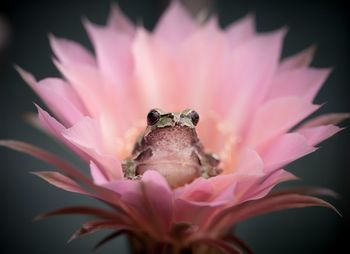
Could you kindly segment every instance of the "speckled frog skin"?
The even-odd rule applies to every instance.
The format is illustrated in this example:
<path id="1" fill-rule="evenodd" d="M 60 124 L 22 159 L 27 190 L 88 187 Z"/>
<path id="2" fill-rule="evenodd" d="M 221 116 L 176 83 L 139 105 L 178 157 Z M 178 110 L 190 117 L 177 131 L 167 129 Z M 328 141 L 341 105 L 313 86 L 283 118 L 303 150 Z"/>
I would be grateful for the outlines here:
<path id="1" fill-rule="evenodd" d="M 176 112 L 166 113 L 159 109 L 152 109 L 147 116 L 147 127 L 136 143 L 131 156 L 123 161 L 122 165 L 125 177 L 131 179 L 138 179 L 146 170 L 155 170 L 162 174 L 168 182 L 170 186 L 174 188 L 190 182 L 199 177 L 204 177 L 206 178 L 218 175 L 222 171 L 217 168 L 220 161 L 214 154 L 205 153 L 202 145 L 197 135 L 195 127 L 199 121 L 199 117 L 198 113 L 191 109 L 187 109 L 181 112 Z"/>

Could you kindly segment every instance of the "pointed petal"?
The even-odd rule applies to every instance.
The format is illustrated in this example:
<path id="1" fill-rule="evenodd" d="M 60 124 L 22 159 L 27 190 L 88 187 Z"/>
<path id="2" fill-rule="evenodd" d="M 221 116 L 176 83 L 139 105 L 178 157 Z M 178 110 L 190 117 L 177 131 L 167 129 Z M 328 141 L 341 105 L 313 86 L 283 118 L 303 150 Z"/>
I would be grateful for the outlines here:
<path id="1" fill-rule="evenodd" d="M 301 68 L 308 67 L 312 60 L 316 50 L 316 47 L 313 45 L 303 51 L 294 55 L 283 60 L 279 68 L 279 71 L 283 71 Z"/>
<path id="2" fill-rule="evenodd" d="M 256 35 L 255 24 L 255 15 L 251 13 L 240 19 L 232 24 L 227 28 L 226 27 L 226 32 L 229 42 L 232 47 L 237 47 L 243 43 L 251 39 Z"/>
<path id="3" fill-rule="evenodd" d="M 109 211 L 102 209 L 94 207 L 86 206 L 75 206 L 71 207 L 68 207 L 62 208 L 55 210 L 42 214 L 41 214 L 34 219 L 34 221 L 36 221 L 44 219 L 55 216 L 64 215 L 84 215 L 95 216 L 100 218 L 109 219 L 119 219 L 119 212 L 115 210 L 116 211 Z"/>
<path id="4" fill-rule="evenodd" d="M 108 182 L 108 180 L 104 174 L 103 171 L 101 171 L 93 161 L 90 161 L 90 173 L 93 179 L 94 183 L 98 185 L 102 185 Z"/>
<path id="5" fill-rule="evenodd" d="M 247 120 L 247 116 L 250 116 L 260 105 L 269 88 L 269 84 L 277 68 L 283 40 L 286 30 L 282 29 L 276 32 L 258 36 L 237 48 L 233 50 L 230 56 L 230 61 L 227 63 L 230 67 L 225 75 L 228 80 L 221 89 L 221 95 L 216 107 L 226 110 L 227 118 L 239 129 L 243 127 Z"/>
<path id="6" fill-rule="evenodd" d="M 82 227 L 77 230 L 71 237 L 68 241 L 69 242 L 70 242 L 81 236 L 82 236 L 94 233 L 101 230 L 108 229 L 117 229 L 128 228 L 128 226 L 124 226 L 123 224 L 120 224 L 113 220 L 93 220 L 95 221 L 90 221 L 83 224 Z"/>
<path id="7" fill-rule="evenodd" d="M 159 229 L 165 232 L 168 231 L 172 222 L 173 204 L 172 192 L 169 186 L 164 177 L 160 175 L 157 171 L 149 170 L 143 174 L 141 184 L 141 188 L 145 199 L 146 207 L 148 207 L 149 212 L 154 221 L 155 224 L 158 225 Z"/>
<path id="8" fill-rule="evenodd" d="M 303 99 L 298 97 L 294 97 L 285 97 L 279 98 L 269 101 L 260 107 L 255 114 L 251 122 L 251 129 L 247 135 L 247 143 L 252 147 L 256 147 L 287 131 L 317 109 L 320 106 L 314 105 Z"/>
<path id="9" fill-rule="evenodd" d="M 195 202 L 186 200 L 184 199 L 176 199 L 174 202 L 174 214 L 173 219 L 174 223 L 180 223 L 187 222 L 190 224 L 201 226 L 205 223 L 204 222 L 208 220 L 209 216 L 210 216 L 217 210 L 217 206 L 211 206 L 209 203 L 205 204 L 203 203 L 199 204 Z"/>
<path id="10" fill-rule="evenodd" d="M 158 24 L 155 30 L 154 35 L 157 39 L 162 40 L 172 46 L 176 46 L 195 31 L 197 27 L 193 18 L 190 14 L 185 8 L 179 1 L 172 1 L 169 7 L 164 13 L 158 22 Z"/>
<path id="11" fill-rule="evenodd" d="M 49 183 L 59 188 L 67 191 L 74 192 L 82 194 L 89 195 L 89 193 L 85 192 L 76 182 L 69 178 L 57 172 L 43 171 L 41 172 L 33 172 L 33 174 L 43 179 Z"/>
<path id="12" fill-rule="evenodd" d="M 60 158 L 53 154 L 42 149 L 26 143 L 18 141 L 12 140 L 0 140 L 0 146 L 4 146 L 12 149 L 17 151 L 26 153 L 32 156 L 55 166 L 66 174 L 73 179 L 75 179 L 91 186 L 93 182 L 78 170 Z"/>
<path id="13" fill-rule="evenodd" d="M 18 141 L 8 140 L 0 140 L 0 146 L 4 146 L 12 149 L 17 151 L 26 153 L 32 156 L 55 166 L 63 172 L 68 176 L 73 179 L 82 182 L 88 186 L 97 193 L 98 199 L 103 201 L 116 207 L 123 207 L 123 204 L 120 203 L 119 195 L 114 192 L 108 190 L 104 188 L 94 185 L 90 178 L 87 177 L 74 167 L 55 155 L 42 149 L 26 143 Z"/>
<path id="14" fill-rule="evenodd" d="M 117 3 L 112 3 L 110 12 L 107 23 L 107 27 L 111 28 L 119 32 L 123 32 L 123 33 L 128 35 L 131 36 L 134 34 L 135 30 L 135 26 L 130 20 L 120 9 L 120 8 Z"/>
<path id="15" fill-rule="evenodd" d="M 32 75 L 19 67 L 16 67 L 16 69 L 20 74 L 21 76 L 31 87 L 42 99 L 65 125 L 70 125 L 79 119 L 85 114 L 85 110 L 75 92 L 70 85 L 65 82 L 61 79 L 55 78 L 48 78 L 38 82 L 35 79 Z"/>
<path id="16" fill-rule="evenodd" d="M 110 180 L 121 179 L 123 178 L 123 174 L 120 161 L 116 158 L 111 155 L 105 150 L 99 127 L 96 121 L 88 117 L 84 117 L 72 127 L 63 131 L 63 136 L 77 147 L 93 158 L 94 162 L 98 165 L 101 170 L 103 170 L 104 175 Z"/>
<path id="17" fill-rule="evenodd" d="M 98 242 L 94 247 L 92 251 L 95 251 L 108 242 L 116 238 L 125 234 L 130 234 L 130 231 L 125 229 L 120 229 L 122 230 L 118 230 L 108 235 Z"/>
<path id="18" fill-rule="evenodd" d="M 83 46 L 73 41 L 65 39 L 55 37 L 54 35 L 50 34 L 49 37 L 51 47 L 55 55 L 61 63 L 71 65 L 75 64 L 84 65 L 90 65 L 95 66 L 96 62 L 92 54 L 86 50 Z"/>
<path id="19" fill-rule="evenodd" d="M 289 71 L 282 72 L 275 76 L 271 84 L 271 88 L 269 93 L 266 99 L 271 99 L 279 97 L 288 96 L 297 96 L 303 98 L 307 100 L 312 101 L 330 73 L 331 69 L 317 69 L 309 68 L 307 69 L 296 69 Z"/>
<path id="20" fill-rule="evenodd" d="M 95 51 L 98 65 L 102 73 L 110 80 L 115 82 L 115 86 L 126 85 L 122 82 L 127 82 L 130 78 L 132 70 L 133 64 L 133 59 L 131 53 L 131 43 L 132 41 L 130 37 L 122 33 L 108 27 L 101 27 L 97 25 L 93 24 L 87 20 L 85 20 L 84 25 L 92 42 L 94 46 Z"/>
<path id="21" fill-rule="evenodd" d="M 148 109 L 157 107 L 170 109 L 173 104 L 177 105 L 181 104 L 183 92 L 178 88 L 184 83 L 180 81 L 181 76 L 178 73 L 178 64 L 175 57 L 175 54 L 154 39 L 147 31 L 142 28 L 140 28 L 137 32 L 133 47 L 133 54 L 135 58 L 136 94 L 142 103 L 142 108 Z"/>
<path id="22" fill-rule="evenodd" d="M 38 116 L 40 124 L 44 129 L 48 131 L 51 135 L 64 144 L 77 154 L 83 159 L 87 161 L 88 161 L 88 159 L 87 155 L 80 150 L 78 149 L 70 142 L 63 137 L 63 132 L 66 128 L 54 118 L 50 116 L 47 112 L 42 109 L 37 105 L 35 105 L 38 111 Z"/>
<path id="23" fill-rule="evenodd" d="M 263 166 L 264 168 L 263 162 L 259 154 L 254 150 L 246 147 L 247 148 L 242 148 L 242 149 L 238 158 L 237 164 L 236 166 L 235 173 L 247 175 L 259 175 L 263 173 Z"/>
<path id="24" fill-rule="evenodd" d="M 305 137 L 309 145 L 314 146 L 315 146 L 325 140 L 342 130 L 342 129 L 334 125 L 325 125 L 321 126 L 308 128 L 304 128 L 297 131 L 299 133 Z"/>
<path id="25" fill-rule="evenodd" d="M 336 125 L 340 123 L 345 120 L 350 118 L 350 113 L 330 113 L 332 114 L 327 114 L 319 116 L 310 120 L 305 122 L 305 123 L 300 126 L 300 129 L 304 129 L 308 128 L 315 127 L 323 125 L 329 125 L 331 124 Z"/>
<path id="26" fill-rule="evenodd" d="M 227 80 L 226 70 L 232 71 L 228 57 L 232 52 L 223 32 L 217 28 L 215 23 L 213 24 L 207 24 L 187 39 L 183 43 L 176 54 L 175 60 L 181 64 L 175 65 L 177 68 L 175 73 L 170 68 L 170 74 L 175 75 L 175 80 L 180 83 L 175 85 L 176 89 L 167 98 L 173 101 L 181 107 L 191 107 L 196 109 L 200 114 L 204 114 L 210 111 L 216 111 L 218 101 L 214 99 L 221 90 L 222 82 Z"/>
<path id="27" fill-rule="evenodd" d="M 246 202 L 240 205 L 231 207 L 224 210 L 219 213 L 215 216 L 212 221 L 216 225 L 212 225 L 214 230 L 224 230 L 236 223 L 247 219 L 271 212 L 273 212 L 293 208 L 299 208 L 313 206 L 320 206 L 329 208 L 337 212 L 334 206 L 323 200 L 315 197 L 303 195 L 301 191 L 300 195 L 296 189 L 295 191 L 276 193 L 270 195 L 260 199 Z"/>
<path id="28" fill-rule="evenodd" d="M 274 140 L 271 144 L 260 152 L 260 154 L 264 162 L 264 171 L 268 172 L 272 170 L 280 168 L 297 159 L 316 150 L 313 146 L 309 144 L 307 140 L 303 135 L 296 133 L 289 133 L 282 135 Z"/>

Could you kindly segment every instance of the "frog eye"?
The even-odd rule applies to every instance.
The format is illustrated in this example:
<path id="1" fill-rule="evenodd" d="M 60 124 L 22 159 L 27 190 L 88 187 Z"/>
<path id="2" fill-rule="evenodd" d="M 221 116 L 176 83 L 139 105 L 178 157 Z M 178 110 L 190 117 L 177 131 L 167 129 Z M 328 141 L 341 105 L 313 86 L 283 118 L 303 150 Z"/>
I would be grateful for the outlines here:
<path id="1" fill-rule="evenodd" d="M 147 124 L 149 125 L 153 125 L 158 122 L 158 119 L 159 121 L 161 115 L 160 112 L 155 109 L 152 109 L 147 115 Z"/>
<path id="2" fill-rule="evenodd" d="M 199 115 L 196 111 L 192 110 L 188 115 L 188 116 L 191 120 L 193 124 L 194 125 L 196 126 L 198 124 L 199 120 Z"/>

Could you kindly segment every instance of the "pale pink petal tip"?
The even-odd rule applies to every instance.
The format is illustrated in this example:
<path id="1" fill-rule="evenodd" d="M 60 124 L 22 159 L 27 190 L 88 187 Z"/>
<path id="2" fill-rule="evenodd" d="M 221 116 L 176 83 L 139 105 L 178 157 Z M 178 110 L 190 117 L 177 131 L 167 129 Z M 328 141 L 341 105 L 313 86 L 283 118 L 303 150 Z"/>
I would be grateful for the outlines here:
<path id="1" fill-rule="evenodd" d="M 111 8 L 107 23 L 107 26 L 121 32 L 123 32 L 130 35 L 133 35 L 135 31 L 135 26 L 131 20 L 122 12 L 118 4 L 113 2 L 111 5 Z"/>
<path id="2" fill-rule="evenodd" d="M 286 58 L 281 62 L 280 69 L 282 71 L 295 69 L 309 66 L 309 65 L 313 59 L 314 55 L 316 51 L 316 47 L 315 45 L 311 45 L 311 46 L 307 48 L 303 51 L 292 56 Z"/>
<path id="3" fill-rule="evenodd" d="M 96 65 L 95 59 L 94 59 L 93 55 L 89 52 L 81 45 L 73 41 L 67 39 L 59 38 L 55 37 L 53 34 L 49 34 L 49 39 L 51 47 L 55 55 L 61 63 L 70 65 L 79 64 L 94 66 Z"/>

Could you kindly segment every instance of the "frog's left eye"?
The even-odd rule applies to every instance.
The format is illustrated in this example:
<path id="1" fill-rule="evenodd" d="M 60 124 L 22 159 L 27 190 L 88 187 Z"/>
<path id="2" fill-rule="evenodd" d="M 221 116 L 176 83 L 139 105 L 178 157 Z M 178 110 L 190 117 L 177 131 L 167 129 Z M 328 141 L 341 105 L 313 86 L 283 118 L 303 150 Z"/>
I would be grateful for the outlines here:
<path id="1" fill-rule="evenodd" d="M 153 125 L 158 122 L 158 119 L 159 121 L 161 115 L 160 112 L 155 109 L 152 109 L 147 115 L 147 124 L 149 125 Z"/>
<path id="2" fill-rule="evenodd" d="M 199 120 L 199 115 L 196 111 L 192 110 L 188 115 L 188 118 L 189 116 L 193 124 L 194 125 L 196 126 L 198 124 Z"/>

